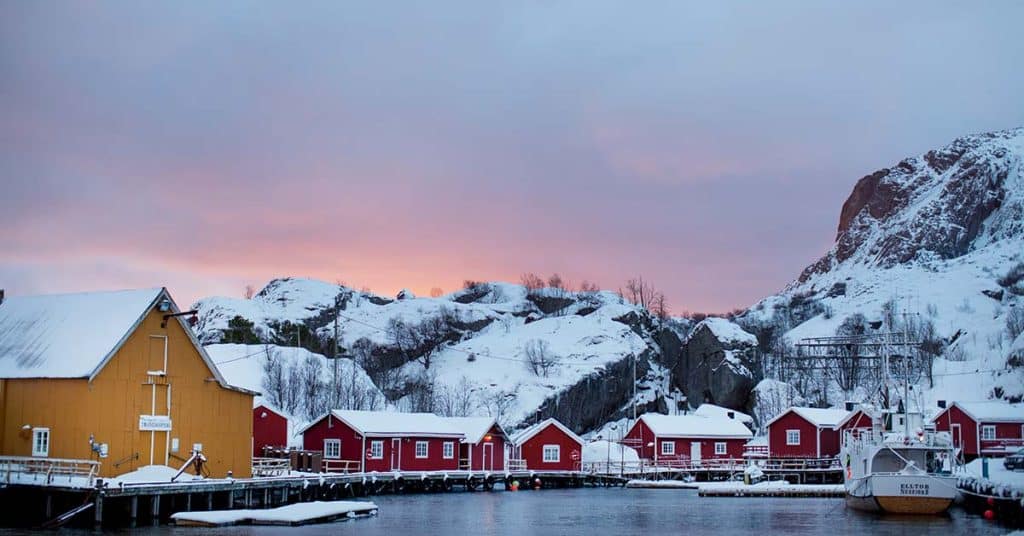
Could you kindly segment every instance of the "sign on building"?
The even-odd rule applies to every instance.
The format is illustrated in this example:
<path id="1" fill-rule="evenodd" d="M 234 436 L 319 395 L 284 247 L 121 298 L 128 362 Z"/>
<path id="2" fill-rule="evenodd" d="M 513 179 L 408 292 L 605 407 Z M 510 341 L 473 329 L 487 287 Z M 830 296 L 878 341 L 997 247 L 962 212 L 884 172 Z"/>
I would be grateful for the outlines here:
<path id="1" fill-rule="evenodd" d="M 170 431 L 172 427 L 170 416 L 148 415 L 139 415 L 139 431 Z"/>

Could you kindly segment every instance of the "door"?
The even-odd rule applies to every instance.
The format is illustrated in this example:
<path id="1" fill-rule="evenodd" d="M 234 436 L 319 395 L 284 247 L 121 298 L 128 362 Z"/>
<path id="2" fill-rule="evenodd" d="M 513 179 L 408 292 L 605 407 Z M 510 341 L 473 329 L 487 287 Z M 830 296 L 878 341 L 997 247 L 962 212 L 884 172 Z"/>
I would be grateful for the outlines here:
<path id="1" fill-rule="evenodd" d="M 391 470 L 401 470 L 401 438 L 392 438 L 391 459 Z"/>
<path id="2" fill-rule="evenodd" d="M 150 465 L 171 465 L 169 461 L 170 439 L 172 422 L 170 418 L 171 386 L 165 382 L 165 378 L 151 376 L 148 383 L 142 385 L 142 402 L 139 414 L 148 416 L 146 423 L 139 423 L 146 444 L 140 449 L 142 460 L 148 459 Z"/>
<path id="3" fill-rule="evenodd" d="M 491 471 L 493 470 L 493 444 L 489 443 L 483 443 L 482 462 L 481 469 Z"/>
<path id="4" fill-rule="evenodd" d="M 963 447 L 962 443 L 961 430 L 961 425 L 958 423 L 952 423 L 951 426 L 951 433 L 953 441 L 954 447 L 962 449 Z"/>
<path id="5" fill-rule="evenodd" d="M 691 442 L 691 453 L 690 455 L 692 464 L 698 465 L 701 460 L 701 442 Z"/>

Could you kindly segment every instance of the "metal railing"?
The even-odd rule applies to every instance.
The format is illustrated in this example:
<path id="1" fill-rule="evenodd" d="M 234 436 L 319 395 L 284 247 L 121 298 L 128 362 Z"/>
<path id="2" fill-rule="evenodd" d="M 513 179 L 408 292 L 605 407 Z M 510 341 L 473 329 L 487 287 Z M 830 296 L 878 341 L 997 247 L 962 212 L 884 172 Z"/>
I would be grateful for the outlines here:
<path id="1" fill-rule="evenodd" d="M 47 484 L 59 483 L 63 481 L 71 483 L 76 479 L 82 479 L 84 484 L 91 486 L 100 469 L 100 462 L 88 460 L 3 456 L 0 459 L 0 471 L 3 475 L 6 484 L 43 482 Z"/>
<path id="2" fill-rule="evenodd" d="M 252 460 L 252 474 L 256 477 L 263 477 L 278 476 L 286 474 L 290 471 L 291 467 L 289 458 L 278 458 L 254 457 Z"/>
<path id="3" fill-rule="evenodd" d="M 526 470 L 527 468 L 525 459 L 509 459 L 506 466 L 508 471 L 513 471 Z"/>
<path id="4" fill-rule="evenodd" d="M 683 456 L 667 459 L 661 458 L 657 460 L 645 459 L 631 462 L 613 461 L 585 462 L 582 466 L 583 472 L 598 474 L 637 474 L 667 472 L 681 473 L 710 471 L 721 472 L 741 472 L 752 463 L 762 470 L 775 471 L 819 471 L 842 470 L 838 458 L 764 458 L 755 460 L 738 458 L 707 458 L 696 460 Z"/>
<path id="5" fill-rule="evenodd" d="M 1024 446 L 1024 439 L 1018 438 L 998 438 L 994 439 L 980 439 L 980 453 L 984 455 L 1002 455 L 1009 454 Z"/>

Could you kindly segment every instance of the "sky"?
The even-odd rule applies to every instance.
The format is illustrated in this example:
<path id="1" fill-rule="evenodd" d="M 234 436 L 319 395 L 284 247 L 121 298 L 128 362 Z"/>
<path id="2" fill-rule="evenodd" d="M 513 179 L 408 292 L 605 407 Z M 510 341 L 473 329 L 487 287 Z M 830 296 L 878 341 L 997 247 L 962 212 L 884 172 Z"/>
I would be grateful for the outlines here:
<path id="1" fill-rule="evenodd" d="M 11 295 L 166 285 L 181 304 L 209 295 L 237 296 L 278 276 L 316 277 L 378 292 L 456 290 L 465 279 L 518 281 L 524 272 L 559 273 L 573 285 L 587 279 L 612 290 L 639 274 L 665 293 L 674 311 L 718 312 L 748 305 L 781 289 L 833 244 L 841 204 L 859 177 L 967 134 L 1024 125 L 1024 39 L 1020 35 L 1022 2 L 813 2 L 727 3 L 563 1 L 529 2 L 27 2 L 0 0 L 0 286 Z"/>

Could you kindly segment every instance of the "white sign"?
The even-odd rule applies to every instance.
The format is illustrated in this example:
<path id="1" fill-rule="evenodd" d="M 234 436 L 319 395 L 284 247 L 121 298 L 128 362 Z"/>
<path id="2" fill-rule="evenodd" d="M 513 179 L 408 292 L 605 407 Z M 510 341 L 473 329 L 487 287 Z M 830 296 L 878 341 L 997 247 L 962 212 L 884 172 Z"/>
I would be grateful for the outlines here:
<path id="1" fill-rule="evenodd" d="M 170 431 L 172 427 L 170 416 L 139 415 L 139 431 Z"/>

